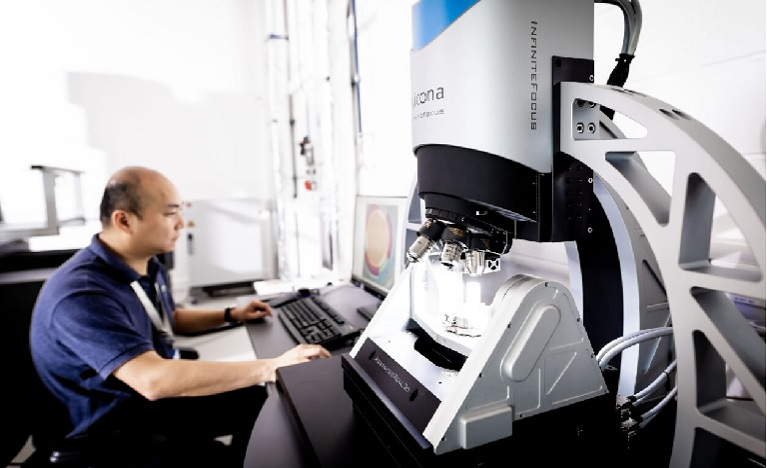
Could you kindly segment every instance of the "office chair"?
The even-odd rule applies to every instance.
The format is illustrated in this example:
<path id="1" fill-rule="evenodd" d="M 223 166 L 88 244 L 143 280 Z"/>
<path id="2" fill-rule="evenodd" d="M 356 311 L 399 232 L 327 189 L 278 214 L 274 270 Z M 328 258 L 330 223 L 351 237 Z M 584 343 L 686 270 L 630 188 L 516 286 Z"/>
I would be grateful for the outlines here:
<path id="1" fill-rule="evenodd" d="M 18 418 L 22 423 L 18 426 L 23 428 L 21 434 L 25 434 L 24 438 L 9 459 L 7 464 L 2 466 L 14 466 L 9 462 L 19 450 L 28 437 L 32 437 L 33 452 L 26 460 L 17 465 L 21 468 L 89 468 L 99 445 L 97 441 L 91 439 L 87 436 L 67 437 L 71 427 L 66 407 L 49 392 L 35 372 L 30 358 L 29 363 L 34 375 L 28 375 L 29 380 L 27 385 L 29 392 L 23 418 Z M 190 347 L 187 352 L 197 354 Z"/>
<path id="2" fill-rule="evenodd" d="M 23 417 L 17 418 L 23 439 L 9 460 L 20 450 L 27 438 L 31 437 L 34 451 L 25 461 L 19 464 L 20 468 L 89 468 L 98 443 L 86 436 L 65 437 L 71 430 L 71 425 L 66 408 L 44 385 L 35 370 L 27 347 L 26 353 L 28 368 L 31 372 L 27 372 L 25 386 L 27 390 L 25 408 L 20 408 L 24 413 Z M 182 359 L 197 359 L 198 353 L 192 348 L 183 348 Z M 1 466 L 14 466 L 9 463 Z"/>
<path id="3" fill-rule="evenodd" d="M 12 462 L 31 436 L 35 452 L 17 466 L 30 467 L 57 466 L 63 468 L 70 468 L 71 464 L 65 465 L 63 461 L 76 461 L 77 448 L 82 441 L 68 441 L 63 436 L 68 430 L 68 416 L 64 407 L 44 386 L 34 367 L 29 348 L 29 327 L 33 306 L 45 278 L 38 275 L 22 275 L 16 280 L 0 283 L 0 302 L 3 306 L 0 322 L 3 337 L 0 341 L 0 353 L 9 358 L 4 366 L 11 384 L 6 386 L 6 395 L 0 402 L 0 411 L 3 430 L 3 442 L 0 446 L 0 466 L 13 466 Z M 51 465 L 47 460 L 54 451 L 57 455 L 56 459 L 61 464 Z"/>
<path id="4" fill-rule="evenodd" d="M 64 435 L 69 431 L 70 424 L 65 407 L 48 392 L 39 381 L 39 387 L 36 394 L 37 411 L 35 412 L 31 434 L 34 451 L 28 458 L 19 465 L 22 468 L 86 468 L 90 466 L 88 462 L 88 441 L 86 437 L 69 438 Z"/>

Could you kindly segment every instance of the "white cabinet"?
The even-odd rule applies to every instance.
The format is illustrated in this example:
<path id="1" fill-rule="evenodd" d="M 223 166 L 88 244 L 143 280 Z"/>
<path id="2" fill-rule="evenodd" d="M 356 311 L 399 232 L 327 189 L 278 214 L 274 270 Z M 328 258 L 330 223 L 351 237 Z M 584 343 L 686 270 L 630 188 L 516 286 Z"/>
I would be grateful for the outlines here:
<path id="1" fill-rule="evenodd" d="M 181 232 L 186 238 L 186 246 L 188 257 L 191 288 L 232 285 L 276 277 L 276 247 L 272 230 L 273 223 L 271 211 L 265 202 L 250 198 L 197 199 L 185 203 L 183 214 L 186 222 L 186 229 Z"/>

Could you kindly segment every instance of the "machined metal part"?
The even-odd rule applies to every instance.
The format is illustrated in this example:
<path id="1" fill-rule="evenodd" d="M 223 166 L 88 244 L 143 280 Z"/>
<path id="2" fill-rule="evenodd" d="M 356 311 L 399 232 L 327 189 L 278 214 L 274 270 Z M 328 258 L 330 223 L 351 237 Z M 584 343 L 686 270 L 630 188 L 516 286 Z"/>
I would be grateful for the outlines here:
<path id="1" fill-rule="evenodd" d="M 624 336 L 643 330 L 672 325 L 664 282 L 658 267 L 657 261 L 636 218 L 621 200 L 620 196 L 599 177 L 594 177 L 594 193 L 608 219 L 612 237 L 615 242 L 619 264 L 622 310 L 622 331 Z M 618 395 L 632 395 L 653 381 L 669 363 L 669 350 L 673 348 L 672 336 L 637 345 L 624 350 L 620 357 Z M 593 320 L 603 321 L 604 317 L 591 317 L 583 304 L 583 274 L 589 275 L 589 264 L 595 259 L 581 259 L 578 244 L 570 242 L 565 244 L 568 258 L 570 282 L 578 307 L 582 311 L 587 328 Z M 626 138 L 611 119 L 603 115 L 600 124 L 602 137 Z M 633 159 L 640 165 L 645 164 L 636 153 Z M 596 290 L 587 293 L 604 298 L 603 294 Z M 602 265 L 605 259 L 596 259 L 596 264 Z"/>
<path id="2" fill-rule="evenodd" d="M 664 281 L 674 332 L 674 344 L 677 362 L 677 412 L 670 466 L 690 466 L 693 459 L 714 462 L 718 444 L 705 443 L 712 435 L 765 458 L 765 342 L 727 296 L 733 294 L 765 300 L 765 180 L 740 154 L 720 137 L 689 115 L 667 103 L 627 89 L 598 85 L 567 82 L 560 85 L 561 126 L 560 143 L 562 151 L 582 161 L 617 194 L 637 220 L 658 262 L 659 272 Z M 585 139 L 577 131 L 573 113 L 573 105 L 578 99 L 597 103 L 627 116 L 647 128 L 647 136 L 639 139 Z M 745 266 L 735 269 L 712 264 L 709 255 L 714 203 L 717 198 L 722 202 L 741 231 L 756 263 L 753 269 Z M 668 150 L 675 155 L 672 198 L 635 157 L 636 152 Z M 753 399 L 748 405 L 726 399 L 728 371 L 733 373 Z"/>
<path id="3" fill-rule="evenodd" d="M 467 273 L 472 276 L 477 276 L 482 274 L 485 270 L 485 252 L 480 250 L 475 250 L 471 249 L 466 251 L 464 260 Z"/>
<path id="4" fill-rule="evenodd" d="M 445 331 L 459 335 L 464 336 L 477 337 L 481 335 L 482 331 L 474 326 L 468 318 L 452 315 L 446 315 L 443 324 Z"/>

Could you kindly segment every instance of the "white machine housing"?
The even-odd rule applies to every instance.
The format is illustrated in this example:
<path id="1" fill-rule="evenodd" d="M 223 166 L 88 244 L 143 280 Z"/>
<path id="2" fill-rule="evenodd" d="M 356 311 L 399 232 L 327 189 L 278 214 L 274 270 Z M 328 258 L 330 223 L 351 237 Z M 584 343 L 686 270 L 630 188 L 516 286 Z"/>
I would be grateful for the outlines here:
<path id="1" fill-rule="evenodd" d="M 400 381 L 394 389 L 414 393 L 420 385 L 440 401 L 422 433 L 437 455 L 461 448 L 470 449 L 513 435 L 513 422 L 609 393 L 570 292 L 564 285 L 530 275 L 516 275 L 508 279 L 497 291 L 486 311 L 481 303 L 453 302 L 454 310 L 468 310 L 486 317 L 476 336 L 459 335 L 447 330 L 441 307 L 430 307 L 429 297 L 442 291 L 434 269 L 443 267 L 430 261 L 422 261 L 407 268 L 350 353 L 355 360 L 374 359 L 387 371 L 371 378 L 391 378 Z M 436 342 L 467 357 L 459 371 L 442 368 L 414 350 L 416 338 L 411 319 Z M 361 355 L 361 349 L 370 349 L 370 340 L 379 351 L 373 356 Z M 392 360 L 403 369 L 404 373 L 393 372 Z M 377 391 L 382 395 L 386 392 L 378 387 Z M 400 408 L 404 415 L 408 408 Z"/>
<path id="2" fill-rule="evenodd" d="M 541 173 L 552 172 L 554 131 L 551 56 L 593 58 L 594 0 L 542 0 L 530 1 L 484 0 L 475 2 L 427 44 L 416 43 L 411 54 L 412 114 L 412 138 L 414 151 L 425 145 L 437 144 L 468 148 L 513 160 Z M 435 3 L 423 1 L 414 5 L 414 18 L 422 4 Z M 438 18 L 421 18 L 421 23 L 434 23 Z M 437 26 L 420 24 L 420 29 L 432 30 Z M 419 37 L 417 29 L 414 33 L 417 42 Z M 557 15 L 550 14 L 556 8 Z"/>

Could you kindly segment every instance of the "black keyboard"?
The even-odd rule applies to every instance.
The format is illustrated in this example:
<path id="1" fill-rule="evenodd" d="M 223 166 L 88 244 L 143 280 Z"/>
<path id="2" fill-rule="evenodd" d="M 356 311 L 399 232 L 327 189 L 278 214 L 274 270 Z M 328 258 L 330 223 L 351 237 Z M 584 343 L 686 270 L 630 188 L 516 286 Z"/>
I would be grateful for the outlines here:
<path id="1" fill-rule="evenodd" d="M 297 343 L 320 344 L 330 351 L 352 344 L 354 340 L 360 334 L 361 329 L 347 322 L 340 314 L 327 304 L 319 296 L 313 295 L 309 297 L 300 298 L 284 304 L 276 309 L 276 313 L 283 325 Z"/>

